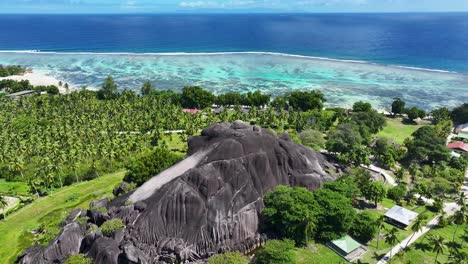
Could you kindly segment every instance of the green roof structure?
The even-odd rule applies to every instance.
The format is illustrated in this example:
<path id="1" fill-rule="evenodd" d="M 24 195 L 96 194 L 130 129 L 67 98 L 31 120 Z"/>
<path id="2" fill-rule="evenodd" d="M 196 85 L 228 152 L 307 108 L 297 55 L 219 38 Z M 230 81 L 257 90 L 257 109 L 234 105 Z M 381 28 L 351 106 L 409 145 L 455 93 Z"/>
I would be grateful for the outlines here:
<path id="1" fill-rule="evenodd" d="M 330 242 L 347 254 L 351 253 L 352 252 L 358 248 L 361 247 L 361 244 L 356 241 L 349 236 L 348 235 L 346 236 L 341 238 Z"/>
<path id="2" fill-rule="evenodd" d="M 465 134 L 461 133 L 456 135 L 457 138 L 468 139 L 468 134 Z"/>
<path id="3" fill-rule="evenodd" d="M 337 253 L 338 254 L 347 260 L 351 262 L 355 260 L 360 258 L 367 250 L 367 247 L 364 246 L 349 236 L 347 235 L 337 240 L 335 240 L 327 243 L 327 246 Z"/>

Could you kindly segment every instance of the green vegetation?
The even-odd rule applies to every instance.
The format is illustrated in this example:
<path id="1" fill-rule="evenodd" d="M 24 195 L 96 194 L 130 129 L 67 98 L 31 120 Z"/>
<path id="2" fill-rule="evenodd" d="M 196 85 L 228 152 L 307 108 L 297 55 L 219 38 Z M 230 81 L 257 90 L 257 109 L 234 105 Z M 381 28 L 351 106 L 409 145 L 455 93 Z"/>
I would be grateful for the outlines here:
<path id="1" fill-rule="evenodd" d="M 162 171 L 179 161 L 181 157 L 173 153 L 166 148 L 154 148 L 154 149 L 146 151 L 133 158 L 131 158 L 126 166 L 127 172 L 123 180 L 130 183 L 134 183 L 138 186 L 145 182 L 153 176 L 158 174 Z"/>
<path id="2" fill-rule="evenodd" d="M 267 193 L 264 198 L 265 207 L 262 213 L 264 221 L 264 227 L 265 231 L 276 233 L 282 237 L 295 240 L 299 244 L 307 244 L 309 238 L 313 238 L 315 236 L 316 228 L 318 223 L 317 218 L 317 213 L 318 209 L 314 197 L 313 193 L 304 188 L 292 188 L 280 185 L 275 188 L 273 192 Z"/>
<path id="3" fill-rule="evenodd" d="M 299 134 L 299 138 L 300 138 L 302 144 L 304 145 L 312 148 L 318 150 L 324 147 L 326 142 L 323 136 L 323 133 L 319 131 L 311 129 L 306 129 Z"/>
<path id="4" fill-rule="evenodd" d="M 468 103 L 464 103 L 464 104 L 460 106 L 453 109 L 450 115 L 451 118 L 455 124 L 461 124 L 468 123 Z"/>
<path id="5" fill-rule="evenodd" d="M 55 236 L 59 230 L 58 225 L 67 215 L 71 211 L 75 208 L 86 208 L 90 202 L 111 193 L 113 188 L 121 182 L 124 174 L 124 171 L 111 174 L 107 174 L 91 181 L 78 183 L 64 188 L 53 193 L 53 195 L 36 199 L 35 201 L 12 214 L 4 221 L 0 221 L 0 243 L 2 246 L 0 249 L 0 263 L 13 263 L 17 255 L 28 247 L 33 245 L 35 240 L 40 239 L 31 233 L 32 230 L 38 229 L 41 225 L 47 229 L 54 229 L 55 233 L 52 235 Z M 79 200 L 71 202 L 64 202 L 69 197 L 70 193 L 78 193 L 80 196 Z"/>
<path id="6" fill-rule="evenodd" d="M 34 86 L 30 84 L 28 80 L 17 81 L 8 79 L 4 79 L 6 80 L 0 80 L 0 90 L 4 90 L 6 92 L 10 93 L 14 93 L 27 90 L 34 90 L 38 94 L 41 92 L 46 92 L 49 94 L 55 95 L 59 93 L 59 91 L 58 87 L 54 85 L 44 86 Z"/>
<path id="7" fill-rule="evenodd" d="M 402 144 L 406 138 L 408 138 L 419 128 L 424 125 L 410 124 L 403 123 L 403 119 L 399 118 L 386 118 L 386 124 L 380 132 L 376 134 L 376 137 L 381 137 L 391 139 L 397 143 Z"/>
<path id="8" fill-rule="evenodd" d="M 114 218 L 109 220 L 108 220 L 103 223 L 100 228 L 104 236 L 111 236 L 115 231 L 125 228 L 125 226 L 120 218 Z"/>
<path id="9" fill-rule="evenodd" d="M 457 243 L 451 243 L 456 226 L 452 224 L 442 228 L 436 228 L 429 231 L 428 233 L 421 237 L 409 247 L 411 248 L 401 254 L 396 255 L 392 262 L 396 264 L 413 263 L 434 263 L 435 259 L 440 263 L 457 263 L 461 264 L 466 262 L 468 255 L 468 247 L 461 247 L 461 240 L 466 239 L 466 235 L 461 232 L 456 236 Z M 444 243 L 448 245 L 444 250 L 437 255 L 437 252 L 433 251 L 434 247 L 436 241 L 440 241 L 442 238 Z M 441 243 L 437 243 L 439 249 Z"/>
<path id="10" fill-rule="evenodd" d="M 24 74 L 27 70 L 27 69 L 17 65 L 10 66 L 6 66 L 0 65 L 0 77 L 6 77 L 14 75 L 20 75 Z"/>
<path id="11" fill-rule="evenodd" d="M 227 252 L 223 254 L 214 255 L 208 259 L 208 264 L 248 264 L 248 262 L 247 258 L 240 253 L 236 252 Z"/>
<path id="12" fill-rule="evenodd" d="M 88 258 L 83 254 L 77 254 L 79 255 L 74 255 L 69 257 L 65 262 L 65 264 L 92 264 L 92 259 Z"/>
<path id="13" fill-rule="evenodd" d="M 256 264 L 285 264 L 296 263 L 296 255 L 294 251 L 294 241 L 285 239 L 287 240 L 268 240 L 265 244 L 257 253 L 253 263 Z"/>
<path id="14" fill-rule="evenodd" d="M 324 263 L 343 264 L 348 262 L 332 250 L 325 245 L 319 244 L 310 243 L 307 247 L 303 248 L 295 248 L 296 258 L 296 264 L 322 264 Z"/>
<path id="15" fill-rule="evenodd" d="M 25 183 L 20 181 L 18 182 L 7 181 L 4 179 L 0 179 L 0 195 L 11 195 L 28 196 L 29 194 L 29 186 Z"/>
<path id="16" fill-rule="evenodd" d="M 265 208 L 262 213 L 264 221 L 264 229 L 283 238 L 293 239 L 299 245 L 307 245 L 310 240 L 314 238 L 319 241 L 326 241 L 338 238 L 347 233 L 353 223 L 355 216 L 355 212 L 349 199 L 339 193 L 326 189 L 320 189 L 312 193 L 303 188 L 293 188 L 285 186 L 277 186 L 274 191 L 265 195 Z"/>

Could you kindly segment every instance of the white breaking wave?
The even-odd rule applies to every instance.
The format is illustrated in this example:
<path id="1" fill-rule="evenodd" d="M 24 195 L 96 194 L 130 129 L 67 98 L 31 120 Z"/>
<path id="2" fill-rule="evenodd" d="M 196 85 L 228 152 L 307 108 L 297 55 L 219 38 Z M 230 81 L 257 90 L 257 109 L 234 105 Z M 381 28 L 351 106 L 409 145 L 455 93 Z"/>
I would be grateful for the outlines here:
<path id="1" fill-rule="evenodd" d="M 228 52 L 156 52 L 145 53 L 125 52 L 62 52 L 52 51 L 30 50 L 0 50 L 0 53 L 36 54 L 47 54 L 70 55 L 104 55 L 127 56 L 212 56 L 235 55 L 265 55 L 276 56 L 317 60 L 337 62 L 360 64 L 365 64 L 378 66 L 393 67 L 411 70 L 424 71 L 443 73 L 453 73 L 457 74 L 460 72 L 437 69 L 409 66 L 398 65 L 377 63 L 373 62 L 360 60 L 338 59 L 326 57 L 311 56 L 276 52 L 250 51 Z"/>

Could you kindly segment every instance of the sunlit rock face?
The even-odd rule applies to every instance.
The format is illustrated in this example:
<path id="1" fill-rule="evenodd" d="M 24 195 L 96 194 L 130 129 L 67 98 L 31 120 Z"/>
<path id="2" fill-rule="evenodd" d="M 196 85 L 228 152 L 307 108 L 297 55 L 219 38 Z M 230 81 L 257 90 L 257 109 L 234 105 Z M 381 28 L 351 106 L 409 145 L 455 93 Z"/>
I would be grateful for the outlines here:
<path id="1" fill-rule="evenodd" d="M 312 190 L 319 188 L 324 181 L 333 180 L 336 169 L 320 154 L 293 142 L 287 134 L 276 136 L 267 130 L 238 121 L 232 124 L 226 123 L 217 123 L 203 130 L 200 136 L 189 138 L 188 158 L 151 179 L 132 193 L 113 201 L 108 207 L 108 216 L 121 218 L 126 225 L 125 231 L 111 237 L 116 243 L 101 239 L 94 241 L 99 245 L 94 245 L 87 240 L 88 247 L 82 248 L 81 252 L 95 258 L 100 257 L 94 261 L 102 262 L 102 256 L 118 256 L 114 259 L 106 257 L 107 263 L 150 263 L 182 261 L 195 261 L 206 258 L 213 254 L 230 250 L 246 252 L 258 247 L 264 240 L 259 228 L 261 212 L 264 206 L 263 195 L 278 185 L 302 186 Z M 106 254 L 106 248 L 112 249 L 112 254 Z M 30 260 L 27 254 L 22 260 Z M 37 249 L 34 256 L 39 256 Z"/>

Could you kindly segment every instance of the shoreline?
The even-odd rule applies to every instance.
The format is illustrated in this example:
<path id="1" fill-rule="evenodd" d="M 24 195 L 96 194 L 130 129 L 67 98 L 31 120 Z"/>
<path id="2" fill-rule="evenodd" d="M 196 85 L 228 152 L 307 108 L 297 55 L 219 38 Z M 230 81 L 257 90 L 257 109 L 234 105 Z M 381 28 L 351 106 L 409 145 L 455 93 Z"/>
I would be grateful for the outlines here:
<path id="1" fill-rule="evenodd" d="M 13 75 L 5 77 L 1 77 L 0 80 L 12 80 L 17 81 L 28 80 L 31 85 L 36 86 L 45 86 L 54 85 L 58 87 L 60 95 L 61 94 L 63 94 L 67 92 L 65 88 L 62 86 L 61 88 L 59 85 L 60 80 L 45 73 L 36 71 L 32 71 L 30 72 L 26 72 L 25 74 L 21 75 Z M 74 89 L 73 85 L 69 84 L 69 89 L 70 91 Z M 64 80 L 62 83 L 65 84 Z"/>

